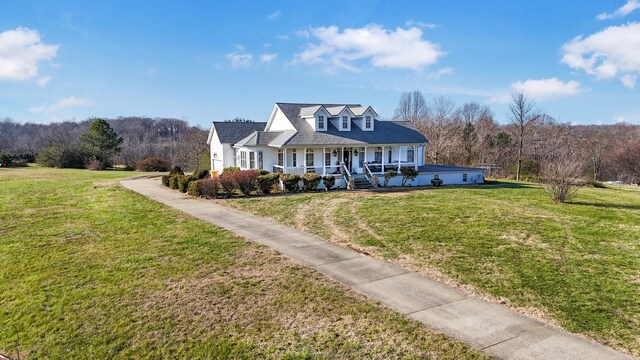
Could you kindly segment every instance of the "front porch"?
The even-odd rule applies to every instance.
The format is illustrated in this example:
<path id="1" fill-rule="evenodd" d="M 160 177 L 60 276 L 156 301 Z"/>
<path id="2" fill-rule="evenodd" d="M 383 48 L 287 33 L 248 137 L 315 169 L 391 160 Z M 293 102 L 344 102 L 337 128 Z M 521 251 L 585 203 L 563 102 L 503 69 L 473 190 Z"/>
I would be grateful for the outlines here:
<path id="1" fill-rule="evenodd" d="M 390 169 L 398 171 L 405 167 L 411 167 L 417 170 L 421 164 L 422 145 L 390 145 L 351 147 L 319 147 L 284 148 L 278 149 L 277 163 L 273 165 L 271 171 L 275 173 L 291 173 L 300 175 L 311 172 L 321 175 L 334 175 L 339 177 L 342 173 L 341 168 L 350 174 L 379 175 Z"/>

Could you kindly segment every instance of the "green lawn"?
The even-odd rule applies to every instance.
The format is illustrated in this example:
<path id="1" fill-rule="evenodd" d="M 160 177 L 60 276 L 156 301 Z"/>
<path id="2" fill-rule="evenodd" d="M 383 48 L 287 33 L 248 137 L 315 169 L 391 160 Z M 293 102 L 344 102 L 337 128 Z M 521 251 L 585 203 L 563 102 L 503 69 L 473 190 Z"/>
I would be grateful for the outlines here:
<path id="1" fill-rule="evenodd" d="M 403 265 L 422 273 L 484 295 L 577 333 L 582 333 L 604 343 L 640 356 L 640 192 L 588 188 L 582 189 L 572 203 L 557 205 L 535 184 L 506 183 L 473 187 L 451 187 L 390 193 L 340 192 L 225 200 L 219 202 L 277 220 Z"/>
<path id="2" fill-rule="evenodd" d="M 396 358 L 482 358 L 478 352 L 376 304 L 309 269 L 299 266 L 268 249 L 247 242 L 223 230 L 191 218 L 122 188 L 115 180 L 134 173 L 34 168 L 0 170 L 0 353 L 16 356 L 16 345 L 20 346 L 22 358 L 98 359 L 117 358 Z"/>

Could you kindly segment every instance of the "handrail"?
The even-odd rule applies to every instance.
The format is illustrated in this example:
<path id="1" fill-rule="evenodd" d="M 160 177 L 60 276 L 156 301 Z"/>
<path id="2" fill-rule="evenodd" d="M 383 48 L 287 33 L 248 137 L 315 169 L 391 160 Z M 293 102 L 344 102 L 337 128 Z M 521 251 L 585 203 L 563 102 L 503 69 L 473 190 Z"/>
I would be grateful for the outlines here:
<path id="1" fill-rule="evenodd" d="M 342 161 L 340 165 L 341 169 L 341 172 L 345 181 L 347 185 L 347 188 L 350 182 L 351 178 L 351 174 L 346 166 L 347 165 L 343 162 Z"/>
<path id="2" fill-rule="evenodd" d="M 374 177 L 369 167 L 367 162 L 366 161 L 363 163 L 364 169 L 364 175 L 373 186 L 376 187 L 378 186 L 377 179 L 375 180 L 374 181 Z"/>

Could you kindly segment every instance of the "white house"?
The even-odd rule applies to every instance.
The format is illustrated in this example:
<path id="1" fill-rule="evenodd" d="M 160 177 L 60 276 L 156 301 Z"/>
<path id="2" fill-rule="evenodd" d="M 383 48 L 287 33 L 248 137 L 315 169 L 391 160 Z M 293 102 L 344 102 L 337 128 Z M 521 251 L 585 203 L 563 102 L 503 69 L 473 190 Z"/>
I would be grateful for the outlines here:
<path id="1" fill-rule="evenodd" d="M 348 181 L 353 180 L 357 186 L 369 187 L 376 176 L 382 185 L 384 172 L 392 168 L 399 172 L 401 168 L 411 167 L 419 171 L 419 175 L 410 185 L 431 185 L 431 179 L 439 178 L 446 184 L 481 183 L 484 179 L 484 169 L 425 165 L 424 148 L 429 141 L 407 122 L 377 120 L 378 115 L 372 107 L 355 104 L 318 104 L 276 103 L 267 122 L 213 122 L 208 136 L 211 154 L 211 170 L 220 173 L 227 167 L 236 166 L 242 169 L 264 169 L 271 172 L 303 174 L 309 172 L 314 172 L 320 175 L 334 175 L 338 186 L 345 187 Z M 400 177 L 391 180 L 390 185 L 400 185 Z"/>

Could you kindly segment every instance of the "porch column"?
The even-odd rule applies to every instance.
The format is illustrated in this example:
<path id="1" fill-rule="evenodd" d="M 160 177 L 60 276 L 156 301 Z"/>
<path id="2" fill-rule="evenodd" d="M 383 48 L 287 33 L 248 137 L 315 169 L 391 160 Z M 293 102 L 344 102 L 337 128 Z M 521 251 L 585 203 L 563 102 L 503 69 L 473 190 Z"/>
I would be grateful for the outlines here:
<path id="1" fill-rule="evenodd" d="M 401 152 L 402 146 L 398 146 L 398 173 L 400 173 L 401 169 Z"/>
<path id="2" fill-rule="evenodd" d="M 381 170 L 383 174 L 385 171 L 385 156 L 386 158 L 385 150 L 385 146 L 382 146 L 382 151 L 381 149 L 382 155 L 382 163 Z"/>
<path id="3" fill-rule="evenodd" d="M 367 160 L 367 146 L 365 146 L 364 149 L 364 158 L 363 165 L 365 160 L 366 162 Z"/>
<path id="4" fill-rule="evenodd" d="M 341 152 L 342 152 L 342 156 L 340 160 L 340 164 L 344 163 L 344 147 L 342 147 Z M 341 165 L 340 172 L 342 172 L 342 167 Z"/>
<path id="5" fill-rule="evenodd" d="M 418 160 L 417 155 L 418 151 L 417 150 L 417 146 L 415 145 L 413 145 L 414 153 L 414 168 L 417 172 L 418 168 Z"/>
<path id="6" fill-rule="evenodd" d="M 326 174 L 326 148 L 323 147 L 322 165 L 323 167 L 323 176 L 327 175 Z"/>
<path id="7" fill-rule="evenodd" d="M 284 148 L 283 155 L 283 173 L 287 173 L 287 150 L 288 149 Z"/>
<path id="8" fill-rule="evenodd" d="M 306 146 L 303 151 L 303 167 L 303 174 L 307 172 L 307 163 L 306 158 L 307 150 Z"/>

